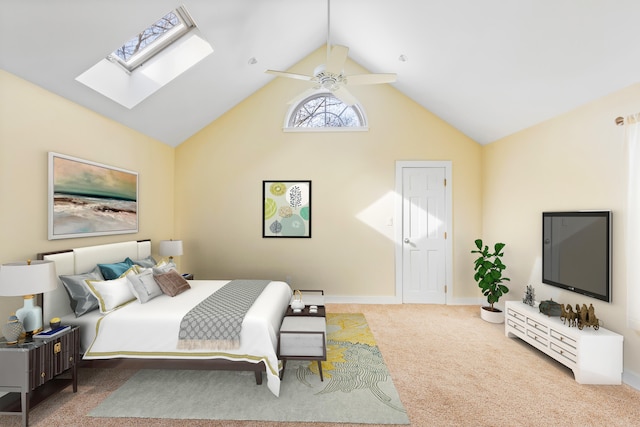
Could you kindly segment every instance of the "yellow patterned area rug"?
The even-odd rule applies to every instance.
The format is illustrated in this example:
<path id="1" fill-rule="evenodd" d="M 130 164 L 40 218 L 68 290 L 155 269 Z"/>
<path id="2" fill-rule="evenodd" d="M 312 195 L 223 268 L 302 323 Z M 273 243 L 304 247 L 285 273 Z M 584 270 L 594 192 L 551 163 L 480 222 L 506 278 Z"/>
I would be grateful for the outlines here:
<path id="1" fill-rule="evenodd" d="M 253 372 L 162 370 L 140 370 L 88 415 L 94 417 L 127 417 L 150 418 L 229 420 L 381 424 L 409 424 L 408 418 L 374 338 L 363 314 L 337 314 L 327 313 L 327 361 L 323 363 L 324 382 L 320 381 L 316 362 L 288 361 L 279 397 L 274 396 L 265 385 L 256 386 Z"/>

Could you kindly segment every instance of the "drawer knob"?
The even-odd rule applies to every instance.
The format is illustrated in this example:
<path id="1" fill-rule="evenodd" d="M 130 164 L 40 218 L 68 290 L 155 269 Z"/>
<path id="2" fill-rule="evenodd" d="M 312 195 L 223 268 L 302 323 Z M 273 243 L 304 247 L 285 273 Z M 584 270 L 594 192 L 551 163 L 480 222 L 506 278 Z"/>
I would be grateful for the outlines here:
<path id="1" fill-rule="evenodd" d="M 41 372 L 41 375 L 40 373 L 41 378 L 45 378 L 46 374 L 45 372 Z"/>
<path id="2" fill-rule="evenodd" d="M 61 352 L 61 342 L 58 342 L 54 344 L 54 353 L 56 354 Z"/>

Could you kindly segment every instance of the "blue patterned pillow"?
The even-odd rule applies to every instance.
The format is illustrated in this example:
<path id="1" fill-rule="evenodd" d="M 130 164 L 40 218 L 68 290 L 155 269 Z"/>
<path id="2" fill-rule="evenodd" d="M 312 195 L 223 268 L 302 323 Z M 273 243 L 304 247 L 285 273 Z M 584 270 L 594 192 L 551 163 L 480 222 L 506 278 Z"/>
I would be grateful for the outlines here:
<path id="1" fill-rule="evenodd" d="M 129 259 L 122 262 L 109 264 L 97 264 L 105 280 L 113 280 L 118 278 L 131 267 L 134 265 L 133 261 Z"/>

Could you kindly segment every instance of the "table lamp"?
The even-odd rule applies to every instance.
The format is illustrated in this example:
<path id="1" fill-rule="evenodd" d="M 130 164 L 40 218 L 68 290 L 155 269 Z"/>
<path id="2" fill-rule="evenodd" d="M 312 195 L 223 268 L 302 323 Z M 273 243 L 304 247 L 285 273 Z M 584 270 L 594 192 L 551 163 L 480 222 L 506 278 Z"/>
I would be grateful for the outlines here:
<path id="1" fill-rule="evenodd" d="M 42 318 L 42 309 L 36 303 L 35 298 L 37 294 L 54 290 L 57 286 L 57 279 L 55 265 L 54 261 L 42 260 L 33 261 L 29 260 L 25 262 L 6 263 L 0 266 L 0 296 L 24 296 L 24 306 L 16 311 L 16 315 L 23 325 L 25 331 L 31 335 L 42 330 L 43 325 Z"/>
<path id="2" fill-rule="evenodd" d="M 160 240 L 159 252 L 160 256 L 165 257 L 163 256 L 168 256 L 170 262 L 173 262 L 173 256 L 179 256 L 183 254 L 183 248 L 181 240 Z"/>

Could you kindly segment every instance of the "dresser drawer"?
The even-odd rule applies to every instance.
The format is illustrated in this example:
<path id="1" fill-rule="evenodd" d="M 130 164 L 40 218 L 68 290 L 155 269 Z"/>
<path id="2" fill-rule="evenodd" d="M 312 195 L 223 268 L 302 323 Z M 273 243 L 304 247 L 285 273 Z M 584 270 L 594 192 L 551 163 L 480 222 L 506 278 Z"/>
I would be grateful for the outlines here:
<path id="1" fill-rule="evenodd" d="M 30 362 L 30 389 L 32 390 L 48 381 L 72 367 L 74 362 L 75 352 L 76 347 L 75 342 L 78 336 L 77 332 L 73 331 L 58 338 L 45 343 L 34 350 Z"/>
<path id="2" fill-rule="evenodd" d="M 525 328 L 523 323 L 521 323 L 517 320 L 512 319 L 507 317 L 506 321 L 508 326 L 520 333 L 525 335 Z"/>
<path id="3" fill-rule="evenodd" d="M 568 362 L 577 363 L 577 352 L 575 348 L 568 347 L 570 349 L 563 347 L 552 341 L 550 345 L 552 352 L 556 354 L 566 361 L 564 362 Z M 557 359 L 559 357 L 553 357 Z"/>
<path id="4" fill-rule="evenodd" d="M 532 329 L 526 329 L 527 337 L 528 337 L 539 343 L 544 346 L 548 346 L 548 339 L 546 335 L 539 334 L 536 330 Z"/>
<path id="5" fill-rule="evenodd" d="M 518 312 L 511 309 L 507 309 L 507 318 L 514 321 L 514 322 L 518 322 L 524 325 L 526 317 L 521 313 Z"/>
<path id="6" fill-rule="evenodd" d="M 547 325 L 541 323 L 531 318 L 527 318 L 527 324 L 529 327 L 534 329 L 546 335 L 548 334 L 548 329 Z"/>
<path id="7" fill-rule="evenodd" d="M 550 336 L 553 342 L 560 347 L 572 352 L 576 354 L 577 344 L 576 340 L 572 338 L 553 329 L 550 329 Z"/>

